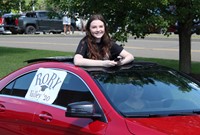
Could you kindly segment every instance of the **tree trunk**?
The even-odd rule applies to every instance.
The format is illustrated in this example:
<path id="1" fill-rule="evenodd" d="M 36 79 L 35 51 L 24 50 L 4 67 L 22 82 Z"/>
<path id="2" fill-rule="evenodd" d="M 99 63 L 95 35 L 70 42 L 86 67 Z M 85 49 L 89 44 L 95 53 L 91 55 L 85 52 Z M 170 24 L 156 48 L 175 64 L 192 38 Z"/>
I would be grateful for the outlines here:
<path id="1" fill-rule="evenodd" d="M 179 32 L 179 70 L 184 72 L 188 74 L 191 73 L 191 29 L 187 29 L 187 27 L 181 27 L 180 25 Z"/>

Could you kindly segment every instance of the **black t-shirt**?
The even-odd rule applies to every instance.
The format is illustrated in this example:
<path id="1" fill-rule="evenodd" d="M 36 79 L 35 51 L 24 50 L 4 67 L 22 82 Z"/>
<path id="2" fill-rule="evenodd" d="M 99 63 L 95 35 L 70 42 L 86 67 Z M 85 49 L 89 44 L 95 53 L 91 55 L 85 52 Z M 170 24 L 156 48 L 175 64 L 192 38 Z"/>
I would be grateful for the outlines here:
<path id="1" fill-rule="evenodd" d="M 75 53 L 75 54 L 79 54 L 83 56 L 85 58 L 89 58 L 88 55 L 88 51 L 89 51 L 88 47 L 88 43 L 86 41 L 82 40 L 79 42 L 79 44 Z M 119 55 L 123 49 L 123 47 L 114 42 L 111 42 L 111 46 L 110 53 L 111 55 L 109 59 L 112 60 L 113 60 L 119 56 Z M 97 43 L 98 47 L 102 47 L 100 46 L 102 45 L 98 44 Z"/>

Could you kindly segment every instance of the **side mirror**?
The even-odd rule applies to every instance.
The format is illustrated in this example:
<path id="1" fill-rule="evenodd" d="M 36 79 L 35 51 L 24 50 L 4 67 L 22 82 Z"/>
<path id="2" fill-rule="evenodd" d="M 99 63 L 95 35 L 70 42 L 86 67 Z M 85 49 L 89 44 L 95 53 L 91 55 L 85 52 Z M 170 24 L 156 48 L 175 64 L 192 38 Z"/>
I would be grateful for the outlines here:
<path id="1" fill-rule="evenodd" d="M 95 113 L 95 109 L 94 104 L 93 102 L 86 101 L 83 101 L 79 102 L 75 102 L 68 105 L 67 108 L 65 115 L 65 116 L 70 117 L 86 118 L 90 118 L 95 119 L 101 118 L 102 116 L 101 114 Z"/>

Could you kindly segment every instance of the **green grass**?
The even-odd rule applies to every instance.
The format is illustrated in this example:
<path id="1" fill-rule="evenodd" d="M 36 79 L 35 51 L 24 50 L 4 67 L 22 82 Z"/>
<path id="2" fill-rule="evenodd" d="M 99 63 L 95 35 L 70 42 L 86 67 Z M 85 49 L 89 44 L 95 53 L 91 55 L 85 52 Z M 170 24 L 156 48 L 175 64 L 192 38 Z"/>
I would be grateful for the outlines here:
<path id="1" fill-rule="evenodd" d="M 26 49 L 12 48 L 0 47 L 0 78 L 17 69 L 26 65 L 28 64 L 25 62 L 24 61 L 31 59 L 39 58 L 44 57 L 61 56 L 73 56 L 73 53 L 62 52 L 56 51 L 36 50 L 32 49 Z"/>
<path id="2" fill-rule="evenodd" d="M 150 61 L 158 63 L 162 65 L 167 66 L 173 68 L 177 70 L 179 69 L 179 61 L 177 60 L 164 59 L 150 58 L 139 58 L 139 60 Z M 191 68 L 192 72 L 192 73 L 196 74 L 200 74 L 200 69 L 199 71 L 200 63 L 200 62 L 192 62 Z"/>
<path id="3" fill-rule="evenodd" d="M 71 52 L 66 52 L 52 51 L 42 50 L 26 49 L 12 48 L 0 47 L 0 63 L 1 61 L 0 68 L 0 78 L 17 69 L 26 65 L 27 63 L 23 61 L 25 61 L 31 59 L 39 58 L 44 57 L 63 56 L 73 56 L 73 53 Z M 136 60 L 145 61 L 150 61 L 159 63 L 159 64 L 171 67 L 175 69 L 178 69 L 178 61 L 176 60 L 157 59 L 151 58 L 142 58 L 136 57 Z M 192 73 L 199 74 L 200 74 L 200 71 L 198 67 L 200 67 L 200 62 L 193 62 L 192 65 Z"/>

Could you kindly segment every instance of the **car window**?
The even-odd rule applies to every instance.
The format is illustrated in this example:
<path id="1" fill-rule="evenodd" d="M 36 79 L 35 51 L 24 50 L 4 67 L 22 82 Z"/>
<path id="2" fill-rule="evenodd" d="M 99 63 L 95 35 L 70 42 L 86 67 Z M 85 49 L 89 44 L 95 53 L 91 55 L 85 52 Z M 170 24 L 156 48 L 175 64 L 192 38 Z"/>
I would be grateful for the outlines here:
<path id="1" fill-rule="evenodd" d="M 47 14 L 49 19 L 53 19 L 58 20 L 62 19 L 62 16 L 59 14 L 55 12 L 48 12 L 48 14 Z"/>
<path id="2" fill-rule="evenodd" d="M 25 95 L 34 77 L 36 72 L 33 72 L 29 73 L 18 78 L 5 87 L 0 93 L 2 94 L 11 95 L 22 97 L 25 97 Z"/>
<path id="3" fill-rule="evenodd" d="M 85 101 L 94 101 L 94 99 L 91 93 L 84 83 L 80 78 L 73 74 L 69 73 L 65 79 L 57 98 L 53 104 L 59 105 L 65 107 L 70 103 L 74 102 Z"/>
<path id="4" fill-rule="evenodd" d="M 71 73 L 67 73 L 67 75 L 61 87 L 56 99 L 53 103 L 53 104 L 65 107 L 70 103 L 74 102 L 83 101 L 94 101 L 94 99 L 91 93 L 83 81 L 77 76 Z M 21 97 L 25 97 L 28 90 L 32 82 L 34 77 L 35 77 L 36 71 L 29 73 L 22 76 L 16 79 L 9 84 L 2 90 L 1 89 L 0 94 L 11 95 Z"/>
<path id="5" fill-rule="evenodd" d="M 46 19 L 48 18 L 48 12 L 38 12 L 38 16 L 41 18 Z"/>
<path id="6" fill-rule="evenodd" d="M 160 70 L 154 69 L 156 70 L 149 70 L 131 71 L 111 73 L 112 74 L 104 73 L 91 73 L 95 80 L 101 85 L 102 91 L 113 106 L 117 110 L 122 114 L 127 117 L 132 116 L 138 116 L 144 114 L 144 116 L 148 116 L 150 112 L 156 114 L 164 114 L 164 110 L 168 114 L 178 113 L 182 110 L 188 110 L 186 111 L 197 110 L 200 108 L 200 86 L 188 78 L 181 76 L 178 72 L 165 70 Z"/>
<path id="7" fill-rule="evenodd" d="M 27 12 L 26 17 L 33 18 L 37 18 L 36 13 L 28 13 Z"/>

